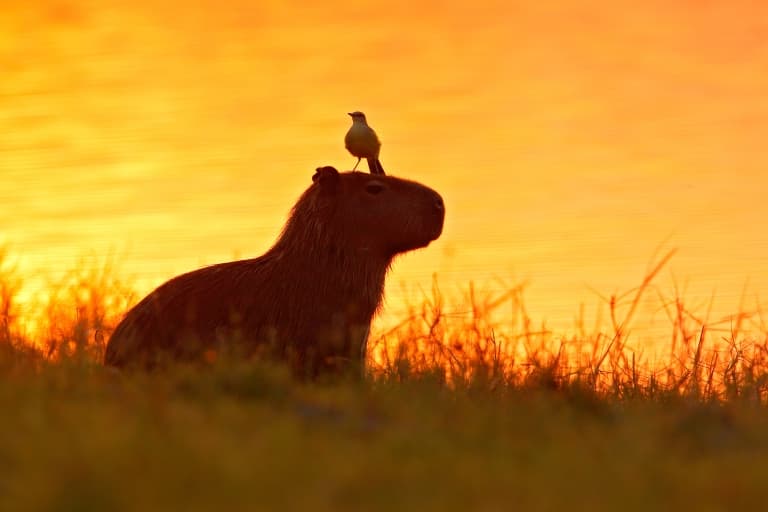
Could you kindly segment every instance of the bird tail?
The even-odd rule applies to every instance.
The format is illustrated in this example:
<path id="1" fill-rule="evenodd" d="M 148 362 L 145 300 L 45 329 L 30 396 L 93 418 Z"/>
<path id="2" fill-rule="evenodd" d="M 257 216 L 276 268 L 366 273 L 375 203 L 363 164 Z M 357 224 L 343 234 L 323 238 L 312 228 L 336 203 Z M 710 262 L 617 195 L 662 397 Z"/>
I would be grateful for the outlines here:
<path id="1" fill-rule="evenodd" d="M 384 175 L 386 174 L 382 165 L 378 158 L 367 158 L 368 166 L 371 174 L 378 175 Z"/>

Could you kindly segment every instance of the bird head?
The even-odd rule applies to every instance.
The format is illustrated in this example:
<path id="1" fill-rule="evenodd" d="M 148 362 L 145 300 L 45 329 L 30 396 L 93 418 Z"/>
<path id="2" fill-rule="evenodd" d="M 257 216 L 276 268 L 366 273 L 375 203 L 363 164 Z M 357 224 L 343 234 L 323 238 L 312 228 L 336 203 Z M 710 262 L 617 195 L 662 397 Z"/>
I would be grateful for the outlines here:
<path id="1" fill-rule="evenodd" d="M 364 113 L 360 111 L 354 111 L 347 114 L 352 117 L 353 121 L 354 122 L 361 121 L 364 123 L 366 122 L 366 118 Z"/>

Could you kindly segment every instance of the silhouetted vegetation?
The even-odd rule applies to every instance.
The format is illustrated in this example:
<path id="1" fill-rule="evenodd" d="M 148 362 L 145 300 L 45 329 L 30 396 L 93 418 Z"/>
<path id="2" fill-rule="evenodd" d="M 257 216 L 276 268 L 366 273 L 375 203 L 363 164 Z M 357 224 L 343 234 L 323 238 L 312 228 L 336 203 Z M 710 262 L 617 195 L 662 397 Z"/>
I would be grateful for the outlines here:
<path id="1" fill-rule="evenodd" d="M 479 293 L 470 286 L 463 300 L 447 303 L 436 283 L 429 297 L 391 330 L 377 334 L 370 344 L 367 380 L 296 383 L 286 369 L 258 361 L 213 359 L 208 367 L 180 366 L 156 373 L 122 373 L 100 365 L 105 341 L 127 307 L 139 297 L 116 277 L 111 264 L 89 262 L 55 283 L 37 306 L 35 325 L 23 322 L 28 310 L 16 300 L 23 283 L 7 259 L 0 263 L 0 477 L 0 509 L 18 510 L 253 509 L 371 510 L 416 509 L 555 509 L 573 507 L 612 510 L 691 508 L 727 509 L 760 507 L 765 498 L 768 411 L 765 407 L 768 339 L 757 312 L 735 314 L 726 333 L 687 309 L 681 297 L 666 298 L 671 336 L 664 360 L 646 358 L 631 344 L 631 323 L 642 295 L 655 292 L 651 281 L 670 256 L 663 258 L 636 290 L 623 297 L 608 298 L 609 329 L 563 336 L 535 326 L 525 307 L 522 285 L 497 296 Z"/>
<path id="2" fill-rule="evenodd" d="M 768 397 L 768 334 L 761 311 L 741 312 L 713 322 L 688 309 L 681 296 L 664 297 L 650 284 L 674 253 L 670 252 L 656 264 L 638 287 L 622 296 L 607 297 L 609 319 L 607 328 L 586 329 L 580 321 L 576 333 L 565 336 L 535 325 L 525 306 L 523 285 L 514 287 L 498 295 L 477 293 L 471 283 L 464 298 L 447 305 L 435 278 L 430 295 L 420 304 L 410 305 L 406 317 L 394 327 L 372 335 L 368 352 L 368 380 L 374 382 L 421 380 L 426 377 L 449 388 L 479 387 L 490 391 L 506 388 L 562 390 L 573 386 L 606 399 L 648 398 L 676 396 L 716 402 L 744 397 L 762 404 Z M 112 261 L 86 260 L 49 286 L 44 299 L 33 307 L 20 305 L 16 298 L 23 282 L 3 250 L 0 254 L 0 345 L 18 354 L 26 354 L 52 365 L 73 360 L 99 365 L 102 360 L 106 341 L 125 311 L 138 299 L 137 294 L 117 277 Z M 669 340 L 657 340 L 655 349 L 646 351 L 630 342 L 633 318 L 644 294 L 657 293 L 669 320 Z"/>

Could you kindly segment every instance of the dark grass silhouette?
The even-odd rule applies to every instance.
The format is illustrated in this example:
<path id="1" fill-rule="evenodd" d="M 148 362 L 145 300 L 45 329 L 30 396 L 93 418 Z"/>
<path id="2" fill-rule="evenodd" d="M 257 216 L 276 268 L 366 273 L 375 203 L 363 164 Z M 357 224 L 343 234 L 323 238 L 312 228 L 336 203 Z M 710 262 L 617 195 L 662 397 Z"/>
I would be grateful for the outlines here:
<path id="1" fill-rule="evenodd" d="M 401 322 L 388 330 L 375 329 L 367 348 L 368 378 L 374 382 L 402 382 L 430 380 L 449 388 L 471 387 L 488 391 L 504 389 L 545 389 L 555 393 L 584 392 L 601 400 L 653 400 L 673 397 L 720 402 L 745 399 L 768 404 L 768 331 L 762 310 L 739 311 L 724 318 L 710 319 L 707 314 L 687 307 L 685 298 L 674 293 L 666 296 L 653 281 L 671 256 L 670 252 L 653 267 L 635 290 L 607 298 L 608 324 L 588 329 L 581 320 L 575 333 L 565 336 L 536 325 L 527 309 L 522 284 L 497 295 L 478 292 L 471 284 L 464 298 L 444 297 L 436 283 L 422 303 L 412 304 Z M 68 273 L 66 278 L 51 284 L 49 302 L 40 304 L 35 314 L 19 306 L 14 295 L 20 288 L 21 279 L 7 263 L 0 262 L 3 271 L 0 289 L 9 290 L 2 296 L 3 328 L 0 349 L 6 365 L 27 364 L 32 361 L 55 365 L 62 361 L 102 362 L 105 343 L 136 296 L 130 287 L 115 277 L 115 265 L 90 259 Z M 667 336 L 659 335 L 653 351 L 633 342 L 632 325 L 641 299 L 655 293 L 668 321 Z M 27 319 L 37 324 L 35 332 L 22 328 Z"/>
<path id="2" fill-rule="evenodd" d="M 24 332 L 21 323 L 28 311 L 10 295 L 9 337 L 0 348 L 0 488 L 0 508 L 10 510 L 275 509 L 350 510 L 393 510 L 408 505 L 421 510 L 505 509 L 512 503 L 529 510 L 569 509 L 577 502 L 595 510 L 687 509 L 760 510 L 765 501 L 765 475 L 768 471 L 767 331 L 760 325 L 759 312 L 742 312 L 728 320 L 729 331 L 717 331 L 721 322 L 689 310 L 679 296 L 664 297 L 671 329 L 658 359 L 646 360 L 633 347 L 632 316 L 642 295 L 652 292 L 659 265 L 632 293 L 607 298 L 611 319 L 606 327 L 566 337 L 536 327 L 525 308 L 524 286 L 514 286 L 499 296 L 468 289 L 465 300 L 444 297 L 437 287 L 392 330 L 375 335 L 369 355 L 369 378 L 361 381 L 307 382 L 294 379 L 286 367 L 261 360 L 218 359 L 207 365 L 170 365 L 164 372 L 123 372 L 102 366 L 103 337 L 111 332 L 131 298 L 128 289 L 99 264 L 95 270 L 78 269 L 51 287 L 52 304 L 41 304 L 41 330 Z"/>

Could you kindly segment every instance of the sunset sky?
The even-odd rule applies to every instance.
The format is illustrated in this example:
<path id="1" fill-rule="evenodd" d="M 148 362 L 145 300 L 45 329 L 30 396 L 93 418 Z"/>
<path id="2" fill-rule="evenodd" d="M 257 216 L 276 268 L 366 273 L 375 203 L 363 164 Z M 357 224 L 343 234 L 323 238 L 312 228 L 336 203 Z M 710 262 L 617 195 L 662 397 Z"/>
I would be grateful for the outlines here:
<path id="1" fill-rule="evenodd" d="M 671 294 L 675 279 L 694 305 L 715 294 L 715 314 L 732 313 L 745 289 L 750 309 L 768 293 L 768 3 L 761 1 L 478 1 L 461 3 L 397 1 L 382 2 L 91 0 L 2 0 L 0 23 L 0 240 L 16 255 L 31 294 L 47 277 L 74 266 L 82 255 L 115 253 L 121 273 L 143 293 L 171 276 L 209 263 L 261 255 L 274 241 L 291 206 L 321 164 L 349 170 L 356 161 L 342 145 L 351 110 L 363 110 L 383 141 L 381 159 L 388 173 L 422 182 L 441 192 L 448 208 L 444 235 L 429 248 L 397 259 L 388 282 L 387 306 L 394 312 L 402 301 L 403 288 L 428 287 L 434 271 L 447 294 L 473 282 L 492 291 L 527 279 L 528 311 L 534 318 L 567 330 L 582 301 L 591 312 L 599 301 L 592 288 L 606 295 L 636 287 L 658 250 L 679 249 L 656 283 Z"/>

